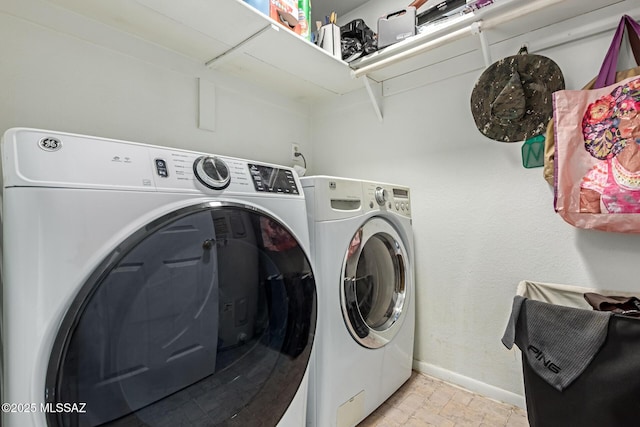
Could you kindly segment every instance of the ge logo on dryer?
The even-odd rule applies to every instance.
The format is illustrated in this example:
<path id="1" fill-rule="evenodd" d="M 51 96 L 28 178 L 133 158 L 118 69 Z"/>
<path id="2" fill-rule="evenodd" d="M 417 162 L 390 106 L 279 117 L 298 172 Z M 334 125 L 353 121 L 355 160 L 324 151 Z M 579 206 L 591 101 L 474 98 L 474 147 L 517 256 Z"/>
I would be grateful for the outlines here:
<path id="1" fill-rule="evenodd" d="M 58 139 L 53 137 L 44 137 L 39 140 L 38 144 L 41 149 L 51 152 L 59 150 L 62 146 L 62 142 Z"/>

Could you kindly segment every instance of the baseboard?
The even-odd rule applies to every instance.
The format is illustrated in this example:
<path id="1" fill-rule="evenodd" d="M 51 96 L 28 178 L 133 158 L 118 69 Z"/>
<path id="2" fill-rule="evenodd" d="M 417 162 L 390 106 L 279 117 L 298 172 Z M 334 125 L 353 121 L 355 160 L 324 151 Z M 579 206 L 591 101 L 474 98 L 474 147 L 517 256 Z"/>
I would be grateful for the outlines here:
<path id="1" fill-rule="evenodd" d="M 519 395 L 479 381 L 462 375 L 425 362 L 413 360 L 413 369 L 417 371 L 441 380 L 454 384 L 470 391 L 492 399 L 514 405 L 525 409 L 525 399 L 523 395 Z"/>

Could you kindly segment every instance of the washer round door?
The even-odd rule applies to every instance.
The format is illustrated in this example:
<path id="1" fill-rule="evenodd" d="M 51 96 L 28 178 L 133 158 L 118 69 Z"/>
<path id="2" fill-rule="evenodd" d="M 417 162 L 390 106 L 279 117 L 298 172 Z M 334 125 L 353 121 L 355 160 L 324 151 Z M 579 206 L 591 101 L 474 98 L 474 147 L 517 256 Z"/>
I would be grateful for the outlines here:
<path id="1" fill-rule="evenodd" d="M 343 314 L 346 325 L 354 339 L 362 346 L 373 349 L 382 347 L 392 340 L 401 327 L 406 311 L 408 296 L 408 260 L 407 251 L 396 229 L 387 221 L 379 217 L 373 217 L 357 230 L 352 238 L 344 260 L 342 271 L 341 301 Z"/>
<path id="2" fill-rule="evenodd" d="M 52 350 L 47 371 L 45 396 L 48 426 L 233 426 L 276 425 L 297 393 L 308 364 L 316 323 L 316 301 L 315 284 L 305 252 L 288 228 L 266 213 L 240 204 L 210 202 L 184 208 L 166 215 L 138 230 L 107 256 L 84 284 L 64 317 Z"/>

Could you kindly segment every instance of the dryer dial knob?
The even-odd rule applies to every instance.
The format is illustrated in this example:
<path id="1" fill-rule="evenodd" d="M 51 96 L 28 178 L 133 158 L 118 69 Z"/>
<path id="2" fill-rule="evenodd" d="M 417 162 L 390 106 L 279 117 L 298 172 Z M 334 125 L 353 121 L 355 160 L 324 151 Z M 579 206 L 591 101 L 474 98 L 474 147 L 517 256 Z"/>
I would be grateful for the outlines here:
<path id="1" fill-rule="evenodd" d="M 375 191 L 375 198 L 378 205 L 383 206 L 386 202 L 388 198 L 388 195 L 387 190 L 381 187 L 377 187 Z"/>
<path id="2" fill-rule="evenodd" d="M 217 157 L 213 156 L 202 156 L 195 160 L 193 167 L 195 177 L 206 187 L 216 190 L 221 190 L 227 187 L 230 183 L 230 174 L 229 169 L 225 162 Z"/>

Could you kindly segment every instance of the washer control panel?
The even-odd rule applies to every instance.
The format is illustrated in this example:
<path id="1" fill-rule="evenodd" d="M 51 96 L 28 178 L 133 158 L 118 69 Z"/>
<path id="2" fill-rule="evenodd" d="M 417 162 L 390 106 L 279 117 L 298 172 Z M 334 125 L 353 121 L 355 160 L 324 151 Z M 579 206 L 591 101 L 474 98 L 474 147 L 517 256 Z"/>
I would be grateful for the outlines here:
<path id="1" fill-rule="evenodd" d="M 407 217 L 411 217 L 411 210 L 409 188 L 395 185 L 370 182 L 363 182 L 363 189 L 365 200 L 365 206 L 367 210 L 384 210 L 396 213 Z"/>
<path id="2" fill-rule="evenodd" d="M 263 165 L 249 163 L 248 165 L 255 190 L 261 192 L 270 192 L 274 193 L 298 195 L 299 191 L 292 170 L 279 168 Z"/>

